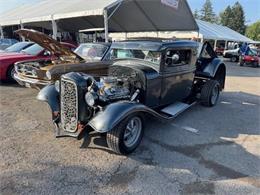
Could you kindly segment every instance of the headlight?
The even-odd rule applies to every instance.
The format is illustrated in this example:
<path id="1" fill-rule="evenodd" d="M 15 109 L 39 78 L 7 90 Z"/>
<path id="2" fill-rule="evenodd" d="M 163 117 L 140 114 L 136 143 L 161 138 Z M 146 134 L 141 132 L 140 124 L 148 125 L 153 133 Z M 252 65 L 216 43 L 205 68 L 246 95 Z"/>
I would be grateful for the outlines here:
<path id="1" fill-rule="evenodd" d="M 32 70 L 32 72 L 33 76 L 37 77 L 37 73 L 36 70 Z"/>
<path id="2" fill-rule="evenodd" d="M 88 91 L 85 95 L 85 100 L 88 105 L 92 107 L 94 106 L 97 98 L 97 95 L 93 93 L 89 92 Z"/>
<path id="3" fill-rule="evenodd" d="M 51 74 L 48 70 L 46 73 L 46 77 L 50 80 L 51 80 Z"/>
<path id="4" fill-rule="evenodd" d="M 55 88 L 58 93 L 60 90 L 60 83 L 58 79 L 55 83 Z"/>

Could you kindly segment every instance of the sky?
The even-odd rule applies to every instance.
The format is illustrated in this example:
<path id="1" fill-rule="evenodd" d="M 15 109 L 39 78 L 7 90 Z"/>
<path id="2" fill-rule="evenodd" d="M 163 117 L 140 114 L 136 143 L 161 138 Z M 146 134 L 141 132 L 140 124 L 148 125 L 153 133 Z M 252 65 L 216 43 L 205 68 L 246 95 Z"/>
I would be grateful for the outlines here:
<path id="1" fill-rule="evenodd" d="M 237 1 L 243 6 L 245 13 L 246 19 L 246 23 L 248 24 L 253 23 L 260 19 L 260 0 L 210 0 L 213 4 L 214 12 L 217 14 L 222 11 L 229 5 L 233 6 L 236 1 Z M 0 14 L 11 9 L 13 9 L 24 4 L 34 3 L 43 0 L 0 0 Z M 199 10 L 201 9 L 203 4 L 204 4 L 205 0 L 187 0 L 193 12 L 195 9 Z"/>

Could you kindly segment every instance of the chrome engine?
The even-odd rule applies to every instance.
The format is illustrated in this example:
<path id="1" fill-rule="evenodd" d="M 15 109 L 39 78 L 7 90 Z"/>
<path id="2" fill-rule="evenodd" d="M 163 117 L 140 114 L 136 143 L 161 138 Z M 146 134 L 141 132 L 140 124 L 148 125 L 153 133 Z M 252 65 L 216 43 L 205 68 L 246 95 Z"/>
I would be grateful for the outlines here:
<path id="1" fill-rule="evenodd" d="M 104 102 L 113 100 L 128 99 L 130 98 L 130 94 L 129 85 L 127 79 L 123 79 L 115 77 L 102 77 L 99 82 L 97 82 L 98 89 L 97 93 L 98 93 L 99 100 Z"/>

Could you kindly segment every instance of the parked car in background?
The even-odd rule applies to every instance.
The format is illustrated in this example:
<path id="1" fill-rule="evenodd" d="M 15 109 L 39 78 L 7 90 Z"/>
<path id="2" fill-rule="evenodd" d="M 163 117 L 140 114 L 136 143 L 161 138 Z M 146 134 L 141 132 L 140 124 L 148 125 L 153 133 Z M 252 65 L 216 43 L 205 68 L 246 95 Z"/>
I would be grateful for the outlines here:
<path id="1" fill-rule="evenodd" d="M 215 53 L 220 56 L 223 55 L 225 49 L 223 48 L 225 47 L 218 47 L 215 49 Z"/>
<path id="2" fill-rule="evenodd" d="M 31 42 L 19 42 L 14 44 L 11 46 L 10 46 L 3 50 L 0 50 L 0 55 L 5 55 L 7 53 L 16 52 L 14 53 L 19 52 L 20 52 L 20 51 L 29 47 L 33 45 L 35 43 Z"/>
<path id="3" fill-rule="evenodd" d="M 240 62 L 240 66 L 244 66 L 247 65 L 255 67 L 259 67 L 260 65 L 260 50 L 255 49 L 251 48 L 250 48 L 246 55 L 242 55 L 241 58 Z"/>
<path id="4" fill-rule="evenodd" d="M 238 62 L 239 60 L 240 52 L 240 48 L 235 48 L 237 49 L 225 50 L 224 49 L 223 56 L 225 58 L 231 58 L 229 59 L 233 62 Z"/>
<path id="5" fill-rule="evenodd" d="M 0 39 L 0 50 L 3 50 L 12 45 L 18 42 L 16 39 Z"/>
<path id="6" fill-rule="evenodd" d="M 99 62 L 104 61 L 103 58 L 109 49 L 111 44 L 109 43 L 90 43 L 82 44 L 74 51 L 69 50 L 55 40 L 46 35 L 45 34 L 30 30 L 24 30 L 17 32 L 21 35 L 26 36 L 26 38 L 33 41 L 37 43 L 43 47 L 47 50 L 51 51 L 56 58 L 38 59 L 28 60 L 15 63 L 15 72 L 14 77 L 17 82 L 21 85 L 25 86 L 39 89 L 45 86 L 53 83 L 60 78 L 62 74 L 74 71 L 86 72 L 95 75 L 106 75 L 109 63 L 110 62 Z M 49 44 L 45 45 L 46 41 Z M 49 48 L 51 44 L 52 48 Z"/>
<path id="7" fill-rule="evenodd" d="M 12 53 L 4 55 L 0 55 L 0 80 L 6 80 L 13 81 L 15 71 L 14 64 L 19 61 L 30 60 L 42 59 L 43 60 L 49 60 L 56 57 L 55 55 L 51 53 L 51 46 L 48 47 L 48 50 L 44 48 L 38 44 L 35 44 L 23 50 L 19 53 Z M 74 49 L 77 47 L 73 45 L 66 43 L 62 43 L 60 44 L 70 49 Z"/>
<path id="8" fill-rule="evenodd" d="M 174 41 L 170 42 L 154 41 L 126 41 L 124 42 L 113 43 L 105 58 L 115 60 L 113 64 L 109 67 L 109 72 L 108 76 L 102 76 L 94 78 L 92 75 L 83 73 L 73 72 L 62 75 L 59 81 L 52 85 L 47 86 L 40 91 L 38 95 L 38 99 L 48 103 L 51 109 L 57 137 L 74 137 L 79 139 L 87 135 L 88 131 L 93 130 L 100 133 L 106 134 L 107 144 L 115 153 L 124 154 L 128 154 L 134 151 L 141 142 L 144 132 L 145 115 L 151 115 L 163 120 L 170 120 L 200 101 L 204 105 L 210 107 L 216 105 L 218 100 L 220 91 L 224 88 L 225 82 L 226 69 L 225 65 L 216 55 L 212 47 L 207 42 L 198 50 L 199 46 L 197 42 L 189 41 Z"/>

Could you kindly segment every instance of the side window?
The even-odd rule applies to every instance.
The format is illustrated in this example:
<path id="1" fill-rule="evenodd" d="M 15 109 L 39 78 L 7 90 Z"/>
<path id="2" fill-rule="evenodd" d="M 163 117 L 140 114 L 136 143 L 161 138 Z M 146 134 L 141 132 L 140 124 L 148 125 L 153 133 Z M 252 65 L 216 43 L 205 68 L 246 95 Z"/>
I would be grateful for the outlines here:
<path id="1" fill-rule="evenodd" d="M 192 54 L 191 50 L 184 49 L 182 50 L 171 49 L 166 51 L 165 64 L 166 62 L 166 71 L 171 68 L 174 67 L 178 66 L 185 65 L 189 64 L 191 60 L 191 54 Z"/>

